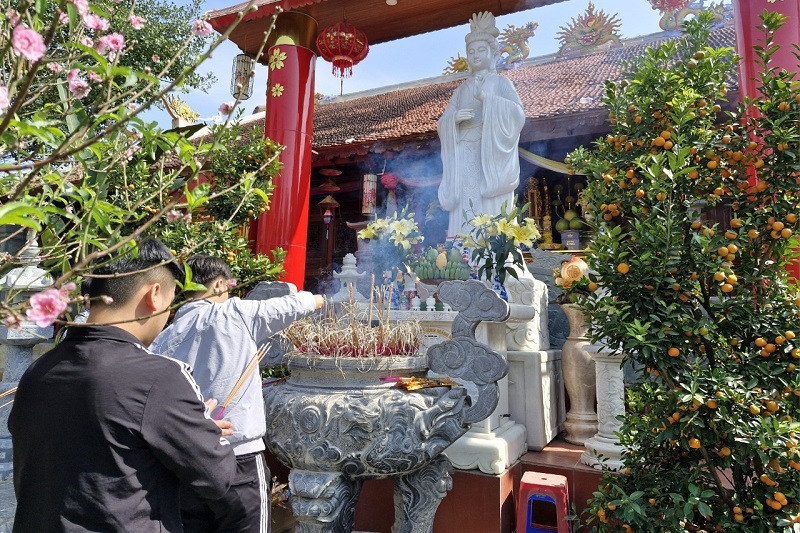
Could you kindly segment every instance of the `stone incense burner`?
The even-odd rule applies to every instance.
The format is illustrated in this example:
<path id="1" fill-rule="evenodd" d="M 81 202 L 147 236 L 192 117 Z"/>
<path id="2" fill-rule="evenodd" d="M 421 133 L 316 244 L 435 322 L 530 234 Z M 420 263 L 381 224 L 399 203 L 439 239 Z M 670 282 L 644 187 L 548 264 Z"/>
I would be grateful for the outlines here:
<path id="1" fill-rule="evenodd" d="M 497 382 L 507 374 L 508 364 L 503 356 L 474 340 L 475 329 L 480 321 L 505 321 L 510 315 L 509 305 L 479 281 L 448 281 L 439 287 L 439 297 L 459 313 L 452 326 L 452 339 L 429 348 L 426 355 L 334 358 L 307 353 L 300 355 L 290 353 L 286 360 L 292 372 L 287 382 L 264 388 L 267 425 L 266 445 L 290 470 L 289 481 L 292 509 L 298 521 L 298 532 L 344 532 L 353 530 L 355 505 L 364 479 L 393 477 L 395 487 L 395 516 L 394 533 L 431 532 L 437 507 L 452 485 L 452 466 L 442 452 L 469 429 L 469 424 L 482 420 L 491 414 L 498 402 Z M 429 370 L 451 377 L 467 386 L 423 388 L 412 392 L 399 388 L 385 378 L 425 377 Z"/>

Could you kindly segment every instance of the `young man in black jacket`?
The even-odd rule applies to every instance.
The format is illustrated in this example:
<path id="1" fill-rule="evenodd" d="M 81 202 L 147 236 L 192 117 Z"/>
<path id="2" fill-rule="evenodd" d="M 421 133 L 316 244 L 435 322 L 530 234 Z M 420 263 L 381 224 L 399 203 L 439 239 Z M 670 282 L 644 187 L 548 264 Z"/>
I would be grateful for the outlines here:
<path id="1" fill-rule="evenodd" d="M 71 326 L 61 342 L 31 365 L 20 380 L 9 422 L 14 450 L 14 485 L 18 501 L 13 531 L 32 532 L 85 530 L 98 531 L 182 531 L 179 507 L 179 484 L 188 485 L 206 499 L 224 496 L 235 473 L 235 454 L 209 416 L 187 364 L 151 353 L 146 348 L 165 325 L 177 282 L 183 274 L 166 247 L 156 239 L 140 242 L 138 257 L 127 257 L 96 271 L 91 286 L 92 307 L 86 326 Z"/>

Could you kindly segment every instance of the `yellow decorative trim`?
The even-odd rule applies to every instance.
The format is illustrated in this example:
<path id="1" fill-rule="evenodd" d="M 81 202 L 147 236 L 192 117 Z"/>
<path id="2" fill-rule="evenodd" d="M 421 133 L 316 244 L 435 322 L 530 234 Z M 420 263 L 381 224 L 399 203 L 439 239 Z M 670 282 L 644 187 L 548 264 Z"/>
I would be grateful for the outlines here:
<path id="1" fill-rule="evenodd" d="M 273 50 L 271 55 L 269 59 L 269 66 L 270 70 L 280 69 L 284 67 L 284 61 L 287 57 L 287 54 L 276 47 Z"/>
<path id="2" fill-rule="evenodd" d="M 271 92 L 272 96 L 276 98 L 281 96 L 283 94 L 285 87 L 279 83 L 275 83 L 271 88 Z"/>

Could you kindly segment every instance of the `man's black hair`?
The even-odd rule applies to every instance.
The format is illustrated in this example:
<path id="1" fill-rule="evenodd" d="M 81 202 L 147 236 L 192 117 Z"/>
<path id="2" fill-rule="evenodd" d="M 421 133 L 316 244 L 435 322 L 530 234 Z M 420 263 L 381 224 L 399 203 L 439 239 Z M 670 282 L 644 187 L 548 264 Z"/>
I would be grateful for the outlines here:
<path id="1" fill-rule="evenodd" d="M 147 238 L 138 243 L 138 254 L 127 253 L 115 261 L 94 271 L 93 274 L 101 277 L 92 277 L 89 286 L 89 293 L 93 305 L 108 305 L 112 307 L 118 307 L 128 302 L 145 283 L 156 281 L 163 283 L 184 279 L 184 271 L 178 264 L 167 247 L 160 240 L 153 238 Z M 108 296 L 113 300 L 110 304 L 106 304 L 102 301 L 101 296 Z"/>
<path id="2" fill-rule="evenodd" d="M 223 259 L 204 254 L 195 254 L 187 259 L 186 263 L 191 269 L 193 282 L 205 285 L 221 277 L 226 280 L 235 279 L 226 261 Z"/>

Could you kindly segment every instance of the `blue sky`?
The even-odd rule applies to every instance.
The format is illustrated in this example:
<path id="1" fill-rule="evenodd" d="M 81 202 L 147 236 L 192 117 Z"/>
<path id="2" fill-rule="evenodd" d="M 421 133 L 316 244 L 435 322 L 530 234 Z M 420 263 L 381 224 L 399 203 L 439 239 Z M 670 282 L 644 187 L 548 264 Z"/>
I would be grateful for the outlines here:
<path id="1" fill-rule="evenodd" d="M 466 22 L 461 26 L 373 46 L 365 59 L 354 67 L 353 76 L 344 80 L 344 94 L 441 75 L 449 60 L 459 52 L 464 56 L 464 36 L 469 30 Z M 528 41 L 532 57 L 557 52 L 559 45 L 557 33 L 574 18 L 585 12 L 589 0 L 570 0 L 563 2 L 528 10 L 497 18 L 497 26 L 502 31 L 509 23 L 518 27 L 530 22 L 539 23 L 536 35 Z M 230 94 L 231 65 L 233 58 L 240 51 L 233 43 L 227 42 L 222 45 L 200 69 L 214 72 L 218 81 L 206 94 L 198 91 L 182 96 L 205 121 L 212 121 L 220 103 L 233 100 Z M 660 13 L 652 9 L 648 0 L 594 0 L 595 12 L 602 11 L 610 15 L 616 14 L 621 23 L 620 32 L 624 39 L 660 32 L 659 23 Z M 338 95 L 340 91 L 340 79 L 331 75 L 331 65 L 319 57 L 316 72 L 316 91 L 328 95 Z M 247 113 L 265 102 L 266 67 L 257 65 L 254 93 L 250 99 L 240 103 Z M 169 127 L 169 116 L 164 112 L 153 110 L 146 115 L 149 119 L 158 121 L 164 127 Z M 205 9 L 220 9 L 235 4 L 237 0 L 207 0 Z"/>

